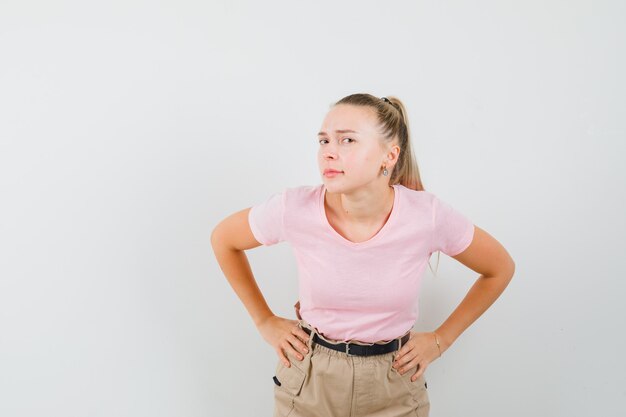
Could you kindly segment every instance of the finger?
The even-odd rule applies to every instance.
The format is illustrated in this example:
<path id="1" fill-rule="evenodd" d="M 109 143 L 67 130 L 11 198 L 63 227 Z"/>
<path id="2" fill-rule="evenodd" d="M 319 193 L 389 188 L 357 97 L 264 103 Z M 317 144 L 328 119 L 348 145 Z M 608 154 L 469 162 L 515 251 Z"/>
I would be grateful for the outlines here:
<path id="1" fill-rule="evenodd" d="M 396 357 L 396 358 L 393 363 L 393 367 L 397 369 L 399 369 L 404 363 L 406 359 L 406 357 Z"/>
<path id="2" fill-rule="evenodd" d="M 289 354 L 296 358 L 296 359 L 301 360 L 303 359 L 303 355 L 293 346 L 289 343 L 288 342 L 287 352 L 289 356 Z M 289 342 L 294 343 L 291 338 Z"/>
<path id="3" fill-rule="evenodd" d="M 296 340 L 296 343 L 292 343 L 297 349 L 306 353 L 308 341 L 309 339 L 309 335 L 301 329 L 299 325 L 291 329 L 291 334 L 293 337 L 289 340 Z"/>
<path id="4" fill-rule="evenodd" d="M 400 374 L 403 374 L 413 368 L 417 362 L 415 358 L 408 359 L 410 358 L 406 357 L 407 361 L 407 362 L 398 366 L 398 370 Z"/>
<path id="5" fill-rule="evenodd" d="M 404 357 L 402 358 L 398 358 L 398 357 L 394 360 L 393 365 L 393 367 L 397 369 L 399 369 L 402 365 L 404 362 Z"/>
<path id="6" fill-rule="evenodd" d="M 303 342 L 304 346 L 306 347 L 307 344 L 309 339 L 309 334 L 308 334 L 303 330 L 299 327 L 298 327 L 291 333 L 298 337 L 299 340 Z"/>
<path id="7" fill-rule="evenodd" d="M 407 349 L 401 355 L 397 355 L 396 358 L 395 363 L 397 366 L 401 366 L 411 360 L 411 355 L 407 355 L 412 351 L 413 347 L 411 346 L 407 346 Z M 403 347 L 401 350 L 405 349 Z"/>
<path id="8" fill-rule="evenodd" d="M 414 343 L 410 340 L 405 344 L 397 351 L 396 356 L 396 360 L 403 357 L 404 355 L 408 353 L 412 350 L 414 346 L 413 345 Z"/>
<path id="9" fill-rule="evenodd" d="M 414 356 L 406 363 L 399 369 L 400 373 L 403 374 L 406 372 L 410 371 L 413 367 L 417 367 L 416 371 L 418 371 L 420 367 L 420 364 L 424 362 L 424 358 L 420 355 L 419 354 Z"/>
<path id="10" fill-rule="evenodd" d="M 283 344 L 283 349 L 285 349 L 285 353 L 289 356 L 293 357 L 301 361 L 304 357 L 302 355 L 292 344 L 296 344 L 297 345 L 296 339 L 297 339 L 295 336 L 291 335 L 292 336 L 287 336 Z"/>
<path id="11" fill-rule="evenodd" d="M 411 381 L 413 382 L 420 378 L 423 373 L 424 373 L 427 366 L 428 365 L 423 362 L 418 364 L 417 372 L 411 377 Z"/>
<path id="12" fill-rule="evenodd" d="M 290 367 L 290 363 L 287 357 L 283 354 L 282 349 L 279 349 L 279 355 L 278 353 L 279 358 L 286 367 Z"/>

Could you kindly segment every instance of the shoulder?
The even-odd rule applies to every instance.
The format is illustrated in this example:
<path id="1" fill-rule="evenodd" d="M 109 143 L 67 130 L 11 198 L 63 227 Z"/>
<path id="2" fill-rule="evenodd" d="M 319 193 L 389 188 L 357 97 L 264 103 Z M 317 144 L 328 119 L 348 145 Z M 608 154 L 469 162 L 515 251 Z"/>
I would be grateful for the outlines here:
<path id="1" fill-rule="evenodd" d="M 401 211 L 403 216 L 412 219 L 422 225 L 433 226 L 435 221 L 436 213 L 439 209 L 441 202 L 436 194 L 432 192 L 424 190 L 416 190 L 400 185 L 396 188 L 399 192 Z"/>
<path id="2" fill-rule="evenodd" d="M 437 199 L 436 195 L 431 192 L 424 190 L 416 190 L 403 186 L 405 185 L 398 184 L 396 189 L 400 192 L 400 196 L 410 205 L 417 205 L 421 207 L 428 206 L 432 206 L 433 201 Z"/>

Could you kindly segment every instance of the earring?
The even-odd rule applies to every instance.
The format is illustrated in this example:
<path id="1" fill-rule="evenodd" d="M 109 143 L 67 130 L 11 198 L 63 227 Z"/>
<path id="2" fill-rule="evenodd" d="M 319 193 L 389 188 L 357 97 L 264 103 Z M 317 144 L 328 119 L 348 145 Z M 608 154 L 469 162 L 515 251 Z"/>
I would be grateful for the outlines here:
<path id="1" fill-rule="evenodd" d="M 383 171 L 383 175 L 387 176 L 388 175 L 388 171 L 386 167 L 384 167 Z"/>

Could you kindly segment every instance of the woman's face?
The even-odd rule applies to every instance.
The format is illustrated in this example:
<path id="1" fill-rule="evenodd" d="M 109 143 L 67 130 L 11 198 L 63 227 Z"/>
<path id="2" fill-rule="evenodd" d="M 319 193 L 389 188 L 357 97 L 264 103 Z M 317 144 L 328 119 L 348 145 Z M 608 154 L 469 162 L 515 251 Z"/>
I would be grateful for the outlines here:
<path id="1" fill-rule="evenodd" d="M 323 121 L 319 135 L 318 163 L 323 182 L 330 192 L 347 192 L 377 181 L 388 183 L 389 176 L 381 176 L 382 166 L 386 165 L 390 173 L 394 161 L 387 160 L 388 150 L 382 145 L 381 136 L 374 111 L 368 107 L 340 104 L 334 106 L 327 114 Z M 329 169 L 340 171 L 340 173 L 325 173 Z"/>

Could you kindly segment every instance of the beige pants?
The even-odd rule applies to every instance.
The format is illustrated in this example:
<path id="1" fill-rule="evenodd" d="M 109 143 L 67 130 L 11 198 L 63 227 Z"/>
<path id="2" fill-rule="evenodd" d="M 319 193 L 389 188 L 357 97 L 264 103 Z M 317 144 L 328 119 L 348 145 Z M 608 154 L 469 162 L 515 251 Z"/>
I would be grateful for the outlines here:
<path id="1" fill-rule="evenodd" d="M 325 347 L 313 341 L 313 335 L 317 333 L 315 328 L 300 318 L 298 324 L 311 330 L 308 341 L 308 352 L 301 361 L 287 353 L 291 366 L 287 367 L 279 359 L 274 379 L 275 417 L 429 417 L 430 404 L 424 374 L 414 382 L 409 379 L 416 372 L 417 366 L 400 375 L 398 371 L 392 367 L 395 351 L 383 354 L 370 356 L 354 356 Z M 339 342 L 323 337 L 318 332 L 318 336 L 332 343 Z"/>

